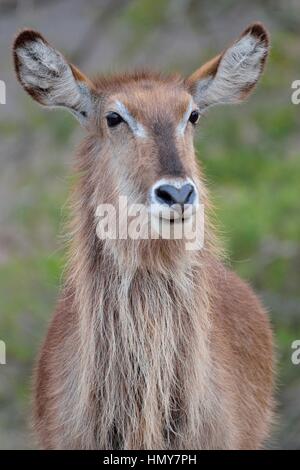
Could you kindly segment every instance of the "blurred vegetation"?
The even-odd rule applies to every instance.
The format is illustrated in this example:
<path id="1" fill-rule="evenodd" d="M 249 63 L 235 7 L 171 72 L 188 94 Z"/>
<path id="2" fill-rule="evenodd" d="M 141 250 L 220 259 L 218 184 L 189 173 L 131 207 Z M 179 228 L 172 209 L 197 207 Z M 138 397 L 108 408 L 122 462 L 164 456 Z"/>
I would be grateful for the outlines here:
<path id="1" fill-rule="evenodd" d="M 268 2 L 262 11 L 262 2 L 256 1 L 254 6 L 270 19 L 272 27 L 272 50 L 266 73 L 255 94 L 247 104 L 235 107 L 213 109 L 202 122 L 196 144 L 198 155 L 207 177 L 219 224 L 219 229 L 233 267 L 242 277 L 249 280 L 269 308 L 277 341 L 279 366 L 278 389 L 279 410 L 282 415 L 279 428 L 271 445 L 286 448 L 300 448 L 300 368 L 291 363 L 291 342 L 300 338 L 300 219 L 299 215 L 300 203 L 299 185 L 300 179 L 300 106 L 291 105 L 291 81 L 300 79 L 299 60 L 299 36 L 294 19 L 290 22 L 286 13 L 281 17 L 280 2 Z M 0 143 L 7 141 L 13 157 L 7 168 L 3 162 L 2 184 L 6 191 L 6 205 L 1 218 L 0 243 L 0 337 L 7 343 L 7 366 L 1 370 L 0 391 L 0 448 L 32 446 L 25 430 L 28 413 L 30 379 L 33 362 L 55 303 L 64 264 L 64 258 L 62 222 L 65 218 L 70 173 L 69 154 L 73 153 L 79 130 L 71 117 L 63 112 L 45 113 L 23 97 L 22 105 L 24 119 L 0 120 Z M 160 32 L 171 30 L 170 24 L 185 31 L 187 26 L 195 32 L 197 17 L 205 27 L 209 13 L 223 16 L 226 8 L 215 10 L 209 2 L 187 1 L 184 9 L 181 1 L 125 1 L 119 13 L 112 12 L 108 20 L 114 25 L 114 31 L 128 27 L 127 41 L 122 49 L 126 59 L 147 48 L 147 40 Z M 169 65 L 184 64 L 190 72 L 199 65 L 199 55 L 191 55 L 189 59 L 173 55 Z M 202 58 L 208 59 L 210 47 L 213 55 L 217 51 L 209 45 L 202 53 Z M 228 9 L 237 7 L 238 2 L 230 1 Z M 170 3 L 174 15 L 170 19 Z M 9 202 L 10 188 L 14 194 Z M 14 10 L 8 9 L 9 14 L 14 15 Z M 224 32 L 227 41 L 230 34 Z M 212 37 L 214 33 L 204 31 Z"/>

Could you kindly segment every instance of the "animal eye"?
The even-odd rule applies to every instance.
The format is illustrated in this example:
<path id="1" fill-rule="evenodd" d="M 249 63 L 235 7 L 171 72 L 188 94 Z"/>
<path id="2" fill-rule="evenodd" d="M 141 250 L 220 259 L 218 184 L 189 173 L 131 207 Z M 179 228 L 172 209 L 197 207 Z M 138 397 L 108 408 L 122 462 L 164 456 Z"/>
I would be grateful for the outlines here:
<path id="1" fill-rule="evenodd" d="M 192 111 L 190 115 L 189 120 L 192 124 L 196 124 L 199 120 L 200 116 L 199 112 L 197 110 L 193 110 L 195 111 Z"/>
<path id="2" fill-rule="evenodd" d="M 106 117 L 107 123 L 109 127 L 114 127 L 118 125 L 122 122 L 124 121 L 122 117 L 118 114 L 114 112 L 110 112 Z"/>

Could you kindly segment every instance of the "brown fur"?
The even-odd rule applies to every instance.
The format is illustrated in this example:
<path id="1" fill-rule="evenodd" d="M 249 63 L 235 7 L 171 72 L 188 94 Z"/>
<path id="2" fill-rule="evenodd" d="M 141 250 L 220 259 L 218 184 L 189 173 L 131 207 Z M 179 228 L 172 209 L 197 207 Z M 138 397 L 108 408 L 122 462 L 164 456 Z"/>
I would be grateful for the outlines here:
<path id="1" fill-rule="evenodd" d="M 71 234 L 68 266 L 63 290 L 39 358 L 35 376 L 34 422 L 39 444 L 44 449 L 255 449 L 261 447 L 269 433 L 272 414 L 273 366 L 272 332 L 266 314 L 250 287 L 222 264 L 213 227 L 209 220 L 210 206 L 204 179 L 195 159 L 192 124 L 188 127 L 182 140 L 173 132 L 190 99 L 190 81 L 143 72 L 93 80 L 93 92 L 99 108 L 89 134 L 78 151 L 76 169 L 78 181 L 73 191 Z M 160 177 L 178 175 L 192 178 L 196 184 L 206 212 L 204 248 L 196 252 L 185 251 L 184 240 L 98 240 L 96 233 L 95 208 L 102 202 L 116 204 L 118 196 L 124 194 L 133 202 L 146 202 L 149 189 Z M 123 124 L 116 130 L 108 130 L 104 116 L 118 98 L 149 132 L 148 139 L 137 141 Z M 78 70 L 76 79 L 85 79 Z"/>

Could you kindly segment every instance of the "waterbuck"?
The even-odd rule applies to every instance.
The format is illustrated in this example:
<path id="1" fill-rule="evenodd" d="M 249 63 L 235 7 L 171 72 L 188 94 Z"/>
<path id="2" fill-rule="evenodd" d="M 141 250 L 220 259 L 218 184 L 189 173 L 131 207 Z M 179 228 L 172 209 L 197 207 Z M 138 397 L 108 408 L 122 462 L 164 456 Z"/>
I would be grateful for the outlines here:
<path id="1" fill-rule="evenodd" d="M 47 449 L 253 449 L 262 447 L 269 433 L 273 407 L 273 345 L 271 328 L 266 313 L 250 287 L 225 266 L 210 217 L 209 197 L 202 171 L 197 162 L 193 142 L 195 128 L 206 109 L 217 104 L 239 102 L 250 94 L 263 70 L 269 46 L 268 35 L 262 24 L 256 23 L 249 26 L 234 43 L 187 78 L 144 71 L 90 79 L 70 63 L 37 32 L 25 29 L 16 38 L 13 49 L 16 74 L 21 84 L 34 100 L 45 106 L 67 108 L 87 130 L 87 135 L 77 154 L 75 169 L 77 176 L 72 195 L 69 257 L 61 296 L 40 353 L 35 375 L 34 396 L 34 426 L 40 447 Z M 103 204 L 117 206 L 120 196 L 126 197 L 130 204 L 139 203 L 157 213 L 160 224 L 177 226 L 195 218 L 199 205 L 204 206 L 204 244 L 197 250 L 186 250 L 186 236 L 176 239 L 159 236 L 146 239 L 102 238 L 97 234 L 97 208 Z M 166 215 L 166 209 L 180 215 L 176 220 Z"/>

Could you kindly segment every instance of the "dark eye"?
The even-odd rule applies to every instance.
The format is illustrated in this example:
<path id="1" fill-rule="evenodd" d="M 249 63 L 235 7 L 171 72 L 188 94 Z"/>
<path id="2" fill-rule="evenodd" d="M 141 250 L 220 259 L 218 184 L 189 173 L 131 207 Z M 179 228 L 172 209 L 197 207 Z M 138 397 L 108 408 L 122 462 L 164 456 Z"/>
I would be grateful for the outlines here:
<path id="1" fill-rule="evenodd" d="M 190 115 L 189 120 L 192 124 L 196 124 L 199 120 L 200 115 L 198 111 L 197 110 L 193 110 L 195 111 L 192 111 Z"/>
<path id="2" fill-rule="evenodd" d="M 124 121 L 122 117 L 118 114 L 114 112 L 110 112 L 106 117 L 107 123 L 109 127 L 114 127 L 118 125 L 122 122 Z"/>

